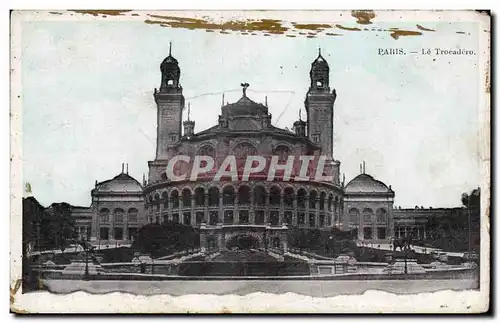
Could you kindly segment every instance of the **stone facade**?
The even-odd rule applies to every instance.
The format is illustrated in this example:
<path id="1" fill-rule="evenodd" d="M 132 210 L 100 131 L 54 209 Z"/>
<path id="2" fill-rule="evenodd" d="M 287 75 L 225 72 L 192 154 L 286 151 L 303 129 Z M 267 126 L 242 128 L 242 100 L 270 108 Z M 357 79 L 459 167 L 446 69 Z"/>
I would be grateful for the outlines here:
<path id="1" fill-rule="evenodd" d="M 195 122 L 189 118 L 182 123 L 185 104 L 180 78 L 181 72 L 178 62 L 170 53 L 160 66 L 161 80 L 159 89 L 154 89 L 154 98 L 157 105 L 157 145 L 155 159 L 148 162 L 148 178 L 139 183 L 124 171 L 111 180 L 98 183 L 92 191 L 92 205 L 78 211 L 83 215 L 78 223 L 86 236 L 90 228 L 90 240 L 100 244 L 129 243 L 135 231 L 144 224 L 174 221 L 200 228 L 202 249 L 224 249 L 235 239 L 248 239 L 257 248 L 287 249 L 287 233 L 291 227 L 329 229 L 334 227 L 345 230 L 358 229 L 358 239 L 373 242 L 387 242 L 394 233 L 393 203 L 394 191 L 365 173 L 353 179 L 346 187 L 339 177 L 341 163 L 333 157 L 333 125 L 334 105 L 337 94 L 329 86 L 329 65 L 320 53 L 311 65 L 309 88 L 304 102 L 308 120 L 296 120 L 293 132 L 273 126 L 267 103 L 257 103 L 246 95 L 247 84 L 242 84 L 243 90 L 242 96 L 237 102 L 224 104 L 214 126 L 200 132 L 195 132 Z M 279 163 L 285 162 L 292 156 L 327 156 L 323 175 L 331 176 L 331 180 L 284 181 L 279 178 L 270 181 L 263 177 L 256 176 L 246 180 L 228 181 L 211 181 L 213 175 L 228 155 L 233 155 L 240 161 L 251 155 L 263 156 L 269 161 L 272 156 L 278 156 Z M 214 170 L 195 180 L 171 181 L 166 174 L 167 163 L 176 155 L 199 156 L 211 156 L 215 162 Z"/>

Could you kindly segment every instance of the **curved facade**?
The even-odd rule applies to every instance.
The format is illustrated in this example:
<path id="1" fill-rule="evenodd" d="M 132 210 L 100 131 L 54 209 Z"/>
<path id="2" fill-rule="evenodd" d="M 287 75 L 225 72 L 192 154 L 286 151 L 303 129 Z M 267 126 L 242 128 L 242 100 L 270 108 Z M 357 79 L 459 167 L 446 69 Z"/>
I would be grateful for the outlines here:
<path id="1" fill-rule="evenodd" d="M 188 117 L 183 122 L 183 111 L 187 108 L 180 80 L 181 72 L 178 61 L 171 54 L 160 64 L 161 78 L 160 88 L 154 90 L 154 98 L 157 105 L 157 143 L 155 159 L 148 162 L 148 178 L 141 184 L 124 172 L 109 181 L 98 183 L 92 193 L 92 240 L 106 243 L 129 242 L 138 228 L 145 224 L 173 221 L 198 227 L 201 233 L 201 246 L 206 249 L 224 249 L 243 242 L 257 248 L 269 247 L 286 250 L 287 234 L 291 227 L 328 229 L 333 228 L 358 230 L 358 239 L 373 242 L 386 242 L 394 234 L 392 209 L 394 196 L 392 189 L 364 172 L 345 186 L 339 177 L 341 163 L 334 158 L 333 145 L 334 125 L 333 120 L 336 92 L 329 87 L 329 66 L 321 54 L 312 62 L 309 75 L 310 85 L 306 93 L 304 103 L 307 119 L 294 122 L 293 131 L 274 127 L 267 103 L 254 102 L 246 93 L 249 84 L 242 83 L 242 97 L 236 102 L 223 104 L 213 126 L 200 132 L 195 132 L 195 122 Z M 212 169 L 194 178 L 188 176 L 181 180 L 172 180 L 166 173 L 169 162 L 180 155 L 188 156 L 191 163 L 196 156 L 209 156 L 215 161 Z M 248 156 L 262 156 L 266 161 L 267 168 L 245 179 L 241 171 Z M 235 178 L 214 179 L 214 175 L 228 156 L 234 156 L 237 170 Z M 317 163 L 306 167 L 306 178 L 296 179 L 302 171 L 299 161 L 304 155 L 315 159 L 324 158 L 323 177 L 310 176 L 317 171 Z M 293 159 L 292 180 L 287 180 L 284 171 L 278 169 L 273 177 L 267 178 L 273 157 L 279 166 Z M 182 174 L 193 165 L 179 163 L 172 168 L 176 175 Z"/>
<path id="2" fill-rule="evenodd" d="M 168 75 L 175 76 L 171 83 L 163 83 L 159 90 L 155 90 L 155 99 L 158 106 L 158 138 L 156 160 L 149 162 L 149 177 L 144 189 L 146 212 L 150 222 L 174 221 L 200 227 L 202 248 L 225 249 L 235 236 L 250 238 L 256 248 L 269 247 L 286 249 L 286 234 L 291 226 L 307 228 L 329 228 L 343 225 L 341 220 L 343 192 L 339 177 L 339 162 L 333 158 L 333 106 L 337 94 L 328 87 L 329 67 L 321 55 L 311 64 L 311 85 L 306 97 L 307 123 L 299 119 L 294 125 L 294 132 L 273 126 L 267 103 L 257 103 L 246 95 L 247 84 L 243 84 L 242 97 L 236 102 L 223 105 L 216 125 L 196 134 L 194 121 L 184 121 L 184 133 L 181 132 L 182 111 L 185 107 L 179 79 L 180 71 L 175 59 L 170 59 L 170 65 L 161 65 L 162 80 L 167 79 Z M 281 164 L 293 156 L 296 161 L 301 156 L 326 156 L 324 175 L 332 177 L 330 181 L 285 181 L 279 175 L 268 182 L 265 171 L 244 181 L 239 171 L 237 180 L 213 181 L 213 174 L 228 156 L 235 156 L 239 170 L 247 156 L 264 156 L 268 162 L 275 155 Z M 170 181 L 165 171 L 169 160 L 177 155 L 197 156 L 210 156 L 215 160 L 214 171 L 194 180 Z M 293 168 L 294 176 L 300 170 Z"/>

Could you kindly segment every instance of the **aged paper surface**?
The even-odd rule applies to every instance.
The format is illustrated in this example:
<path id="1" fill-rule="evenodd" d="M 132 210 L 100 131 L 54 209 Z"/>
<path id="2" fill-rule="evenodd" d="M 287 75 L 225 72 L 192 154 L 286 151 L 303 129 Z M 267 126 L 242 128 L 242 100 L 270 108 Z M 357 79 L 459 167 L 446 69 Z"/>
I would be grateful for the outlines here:
<path id="1" fill-rule="evenodd" d="M 488 13 L 471 11 L 200 11 L 71 10 L 67 11 L 13 11 L 11 20 L 11 310 L 18 313 L 420 313 L 479 313 L 489 308 L 490 260 L 489 212 L 490 206 L 490 18 Z"/>

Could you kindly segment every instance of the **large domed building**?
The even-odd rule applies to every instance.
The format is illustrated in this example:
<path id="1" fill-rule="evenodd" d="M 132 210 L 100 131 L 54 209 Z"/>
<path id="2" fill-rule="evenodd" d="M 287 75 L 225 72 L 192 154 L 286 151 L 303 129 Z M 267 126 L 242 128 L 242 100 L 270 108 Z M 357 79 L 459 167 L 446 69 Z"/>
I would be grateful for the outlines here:
<path id="1" fill-rule="evenodd" d="M 292 131 L 274 126 L 267 102 L 258 103 L 246 94 L 249 84 L 243 83 L 241 98 L 235 102 L 223 104 L 213 126 L 200 132 L 195 132 L 195 123 L 190 117 L 180 81 L 181 69 L 177 60 L 170 53 L 160 65 L 161 79 L 159 88 L 154 90 L 154 98 L 157 105 L 157 140 L 155 159 L 148 162 L 149 170 L 147 180 L 143 180 L 142 185 L 124 171 L 111 180 L 98 183 L 92 193 L 92 204 L 87 213 L 92 219 L 92 240 L 100 243 L 127 242 L 142 224 L 172 221 L 200 228 L 201 248 L 221 250 L 241 242 L 256 248 L 271 247 L 287 250 L 287 235 L 291 228 L 307 228 L 357 230 L 358 239 L 371 242 L 387 242 L 394 232 L 393 213 L 394 191 L 364 172 L 346 185 L 339 178 L 340 162 L 334 158 L 333 144 L 334 130 L 333 121 L 336 92 L 329 84 L 329 65 L 320 52 L 310 67 L 310 84 L 304 103 L 307 119 L 294 122 Z M 300 180 L 292 178 L 301 171 L 294 166 L 291 180 L 287 180 L 284 173 L 277 171 L 275 176 L 268 179 L 268 168 L 245 179 L 241 175 L 242 162 L 249 156 L 263 156 L 268 165 L 275 155 L 279 164 L 305 156 L 324 158 L 323 178 L 309 176 Z M 166 172 L 170 161 L 180 155 L 187 156 L 192 160 L 197 156 L 208 156 L 214 159 L 214 168 L 191 181 L 189 177 L 173 181 Z M 238 168 L 236 177 L 214 179 L 214 174 L 228 156 L 235 156 Z M 316 164 L 306 170 L 314 173 Z M 183 113 L 187 110 L 187 120 L 183 122 Z"/>

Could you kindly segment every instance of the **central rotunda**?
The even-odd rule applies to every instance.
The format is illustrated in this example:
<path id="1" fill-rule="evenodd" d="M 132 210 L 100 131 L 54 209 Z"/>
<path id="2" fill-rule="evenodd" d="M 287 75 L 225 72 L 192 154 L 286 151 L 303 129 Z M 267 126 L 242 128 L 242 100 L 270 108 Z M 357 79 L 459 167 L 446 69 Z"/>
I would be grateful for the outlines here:
<path id="1" fill-rule="evenodd" d="M 333 120 L 336 92 L 331 90 L 329 84 L 329 65 L 320 53 L 311 65 L 310 74 L 310 86 L 304 102 L 308 121 L 297 120 L 293 125 L 293 132 L 273 126 L 267 104 L 257 103 L 246 95 L 247 83 L 242 84 L 242 97 L 236 102 L 222 106 L 217 124 L 201 132 L 194 132 L 195 122 L 189 119 L 183 122 L 182 116 L 185 105 L 182 87 L 179 82 L 181 71 L 177 60 L 170 54 L 161 64 L 161 83 L 159 89 L 155 89 L 154 96 L 157 106 L 157 147 L 155 160 L 149 162 L 149 175 L 144 187 L 146 214 L 150 223 L 173 221 L 197 227 L 200 231 L 200 243 L 202 250 L 223 250 L 236 245 L 243 245 L 257 249 L 267 247 L 287 251 L 287 234 L 292 227 L 325 229 L 342 226 L 343 202 L 343 185 L 339 178 L 340 162 L 333 158 Z M 331 179 L 327 181 L 309 179 L 301 181 L 286 181 L 280 176 L 268 181 L 266 176 L 254 176 L 244 181 L 225 180 L 213 181 L 210 172 L 194 181 L 188 179 L 172 182 L 165 172 L 170 159 L 178 155 L 197 156 L 209 156 L 214 158 L 216 170 L 228 155 L 234 155 L 239 162 L 249 156 L 278 157 L 279 163 L 285 163 L 291 157 L 310 156 L 326 158 L 323 174 Z"/>

